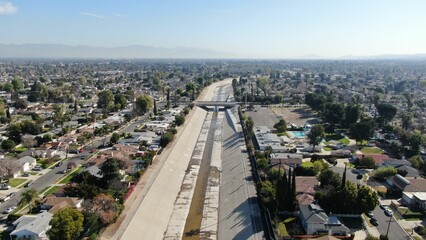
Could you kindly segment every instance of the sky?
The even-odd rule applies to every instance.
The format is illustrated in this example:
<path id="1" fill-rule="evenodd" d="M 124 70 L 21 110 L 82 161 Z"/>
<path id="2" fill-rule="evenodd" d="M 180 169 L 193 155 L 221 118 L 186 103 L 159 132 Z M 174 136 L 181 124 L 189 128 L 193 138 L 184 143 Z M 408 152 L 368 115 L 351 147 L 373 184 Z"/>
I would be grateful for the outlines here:
<path id="1" fill-rule="evenodd" d="M 296 58 L 311 55 L 317 55 L 322 57 L 363 56 L 386 54 L 409 54 L 426 53 L 426 0 L 420 0 L 193 0 L 12 0 L 0 0 L 0 44 L 54 43 L 56 44 L 113 47 L 135 45 L 172 48 L 177 47 L 187 47 L 202 48 L 235 54 L 243 58 Z"/>

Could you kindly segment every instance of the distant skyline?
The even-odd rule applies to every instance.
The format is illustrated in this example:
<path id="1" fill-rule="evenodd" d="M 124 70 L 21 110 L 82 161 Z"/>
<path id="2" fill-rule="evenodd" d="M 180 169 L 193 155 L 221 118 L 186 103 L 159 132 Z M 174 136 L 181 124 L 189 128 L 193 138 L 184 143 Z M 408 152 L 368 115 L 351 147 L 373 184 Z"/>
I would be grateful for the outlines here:
<path id="1" fill-rule="evenodd" d="M 242 58 L 301 58 L 305 56 L 315 55 L 323 57 L 364 56 L 387 54 L 413 54 L 426 53 L 426 13 L 426 0 L 364 0 L 352 1 L 330 0 L 321 1 L 311 0 L 215 0 L 181 0 L 177 1 L 155 0 L 144 1 L 124 0 L 120 1 L 104 0 L 100 1 L 90 0 L 0 0 L 0 44 L 61 44 L 73 46 L 82 45 L 104 47 L 116 47 L 138 45 L 166 48 L 184 47 L 206 49 L 219 52 L 231 53 Z"/>

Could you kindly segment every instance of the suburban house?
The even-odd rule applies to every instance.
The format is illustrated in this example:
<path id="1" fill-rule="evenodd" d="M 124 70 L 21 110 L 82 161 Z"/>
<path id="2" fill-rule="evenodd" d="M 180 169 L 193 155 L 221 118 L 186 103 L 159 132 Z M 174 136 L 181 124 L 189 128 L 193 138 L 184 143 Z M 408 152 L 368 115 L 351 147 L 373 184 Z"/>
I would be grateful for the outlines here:
<path id="1" fill-rule="evenodd" d="M 303 193 L 308 193 L 314 195 L 316 191 L 319 187 L 319 182 L 316 177 L 312 176 L 297 176 L 296 179 L 296 194 Z"/>
<path id="2" fill-rule="evenodd" d="M 258 148 L 262 151 L 266 149 L 266 147 L 276 145 L 281 145 L 282 141 L 280 137 L 279 137 L 275 134 L 271 133 L 271 131 L 268 127 L 264 126 L 258 126 L 253 129 L 255 135 L 256 141 Z"/>
<path id="3" fill-rule="evenodd" d="M 147 129 L 154 131 L 159 131 L 157 130 L 163 131 L 167 130 L 169 128 L 170 124 L 170 122 L 166 121 L 152 121 L 150 122 L 149 122 L 145 125 Z"/>
<path id="4" fill-rule="evenodd" d="M 74 197 L 57 197 L 54 195 L 50 195 L 43 198 L 40 202 L 40 209 L 43 210 L 48 210 L 51 214 L 69 207 L 78 209 L 82 207 L 81 204 L 82 206 L 83 199 L 79 199 Z"/>
<path id="5" fill-rule="evenodd" d="M 404 192 L 426 192 L 426 179 L 419 177 L 404 177 L 398 174 L 394 175 L 396 176 L 389 177 L 386 181 L 389 185 L 396 189 L 400 190 Z"/>
<path id="6" fill-rule="evenodd" d="M 403 192 L 402 198 L 404 202 L 410 206 L 414 206 L 419 208 L 425 211 L 426 209 L 426 192 Z"/>
<path id="7" fill-rule="evenodd" d="M 329 216 L 322 210 L 320 206 L 313 204 L 307 205 L 299 205 L 299 218 L 301 223 L 307 234 L 318 234 L 325 233 L 329 235 L 350 235 L 350 230 L 346 226 L 339 221 L 337 217 L 333 216 Z"/>
<path id="8" fill-rule="evenodd" d="M 11 239 L 30 239 L 28 240 L 48 239 L 46 233 L 50 228 L 49 224 L 54 214 L 48 212 L 44 212 L 36 215 L 25 215 L 21 217 L 12 223 L 15 228 L 10 234 Z"/>
<path id="9" fill-rule="evenodd" d="M 364 157 L 369 157 L 373 159 L 375 161 L 376 165 L 381 165 L 385 163 L 386 161 L 393 160 L 388 155 L 384 154 L 356 154 L 352 156 L 351 161 L 352 163 L 359 159 L 361 159 Z"/>
<path id="10" fill-rule="evenodd" d="M 303 156 L 299 154 L 283 153 L 272 153 L 270 156 L 270 164 L 273 166 L 281 163 L 282 164 L 290 166 L 294 168 L 302 164 Z"/>
<path id="11" fill-rule="evenodd" d="M 34 167 L 35 167 L 37 163 L 35 158 L 30 156 L 26 156 L 19 159 L 18 158 L 18 163 L 22 166 L 21 171 L 21 172 L 25 172 L 29 171 Z"/>

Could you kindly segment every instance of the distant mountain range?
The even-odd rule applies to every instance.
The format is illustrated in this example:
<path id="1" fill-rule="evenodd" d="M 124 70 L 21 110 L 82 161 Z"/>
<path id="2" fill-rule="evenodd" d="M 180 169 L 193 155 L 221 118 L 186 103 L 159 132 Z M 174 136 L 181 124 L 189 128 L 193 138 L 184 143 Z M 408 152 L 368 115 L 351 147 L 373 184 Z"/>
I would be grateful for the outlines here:
<path id="1" fill-rule="evenodd" d="M 221 52 L 207 49 L 179 47 L 175 48 L 165 48 L 136 45 L 120 47 L 113 47 L 109 48 L 105 47 L 80 46 L 72 46 L 57 44 L 0 44 L 0 58 L 80 58 L 97 59 L 95 58 L 110 59 L 137 58 L 220 58 L 237 58 L 238 56 L 232 53 Z"/>
<path id="2" fill-rule="evenodd" d="M 377 55 L 365 56 L 347 55 L 339 57 L 326 57 L 318 55 L 313 54 L 305 55 L 297 59 L 316 60 L 368 60 L 394 60 L 398 59 L 413 60 L 426 60 L 426 54 L 421 53 L 419 54 L 385 54 Z"/>
<path id="3" fill-rule="evenodd" d="M 150 59 L 164 59 L 168 58 L 187 59 L 215 59 L 240 58 L 244 59 L 248 56 L 240 56 L 236 54 L 200 48 L 181 47 L 171 48 L 155 47 L 139 45 L 135 45 L 119 47 L 97 47 L 80 45 L 76 46 L 72 46 L 59 44 L 0 44 L 0 58 L 42 58 L 53 59 L 68 58 L 105 59 L 141 59 L 145 58 Z M 426 54 L 388 54 L 369 56 L 362 56 L 348 55 L 340 57 L 325 57 L 320 55 L 311 54 L 293 58 L 280 58 L 283 59 L 328 60 L 364 60 L 368 59 L 372 60 L 389 59 L 426 60 Z"/>

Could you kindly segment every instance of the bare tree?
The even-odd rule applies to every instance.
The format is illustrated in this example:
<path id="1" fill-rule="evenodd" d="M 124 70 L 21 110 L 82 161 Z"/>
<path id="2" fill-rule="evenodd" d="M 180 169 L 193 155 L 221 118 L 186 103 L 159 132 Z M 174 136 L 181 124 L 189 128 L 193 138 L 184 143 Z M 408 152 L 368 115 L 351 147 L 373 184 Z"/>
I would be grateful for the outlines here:
<path id="1" fill-rule="evenodd" d="M 8 178 L 12 176 L 13 176 L 13 174 L 17 172 L 21 169 L 21 165 L 15 160 L 11 159 L 4 159 L 0 160 L 0 179 Z"/>

